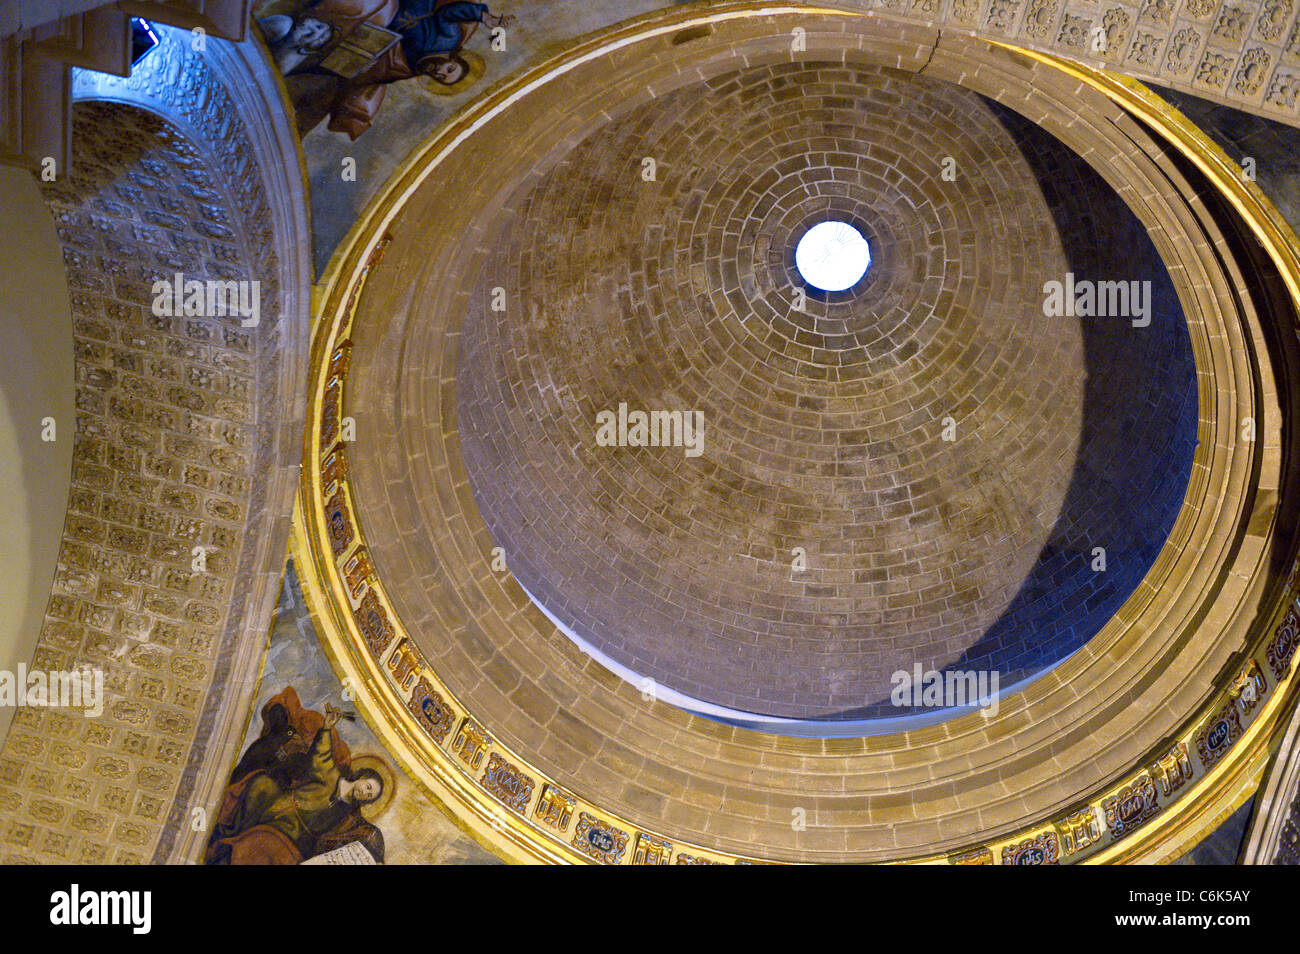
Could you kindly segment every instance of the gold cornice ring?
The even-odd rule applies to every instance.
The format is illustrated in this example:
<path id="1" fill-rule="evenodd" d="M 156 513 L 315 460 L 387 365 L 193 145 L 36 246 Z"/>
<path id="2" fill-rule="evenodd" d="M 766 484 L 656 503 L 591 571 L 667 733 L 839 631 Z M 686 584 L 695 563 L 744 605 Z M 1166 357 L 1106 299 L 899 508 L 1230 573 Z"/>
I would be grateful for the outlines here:
<path id="1" fill-rule="evenodd" d="M 385 275 L 382 255 L 404 209 L 461 147 L 504 114 L 572 71 L 607 57 L 633 59 L 632 50 L 678 31 L 712 26 L 716 42 L 748 62 L 769 56 L 761 34 L 797 20 L 810 24 L 809 59 L 856 40 L 855 56 L 896 56 L 894 66 L 954 80 L 1023 110 L 1064 136 L 1066 123 L 1045 113 L 1053 97 L 1078 96 L 1094 122 L 1119 125 L 1127 115 L 1137 141 L 1154 133 L 1209 181 L 1259 240 L 1296 307 L 1300 285 L 1296 238 L 1267 200 L 1199 130 L 1142 85 L 1048 55 L 912 26 L 869 14 L 791 6 L 727 4 L 703 14 L 688 8 L 647 16 L 591 38 L 485 96 L 431 136 L 370 206 L 332 261 L 321 289 L 322 314 L 313 346 L 308 428 L 293 550 L 309 608 L 329 655 L 380 738 L 404 769 L 474 836 L 513 861 L 629 863 L 758 861 L 763 852 L 798 853 L 790 844 L 762 846 L 751 856 L 643 824 L 583 789 L 582 779 L 557 781 L 526 751 L 499 739 L 493 712 L 475 710 L 449 689 L 405 629 L 367 548 L 365 500 L 359 510 L 346 460 L 351 447 L 336 440 L 342 426 L 352 337 L 363 348 L 369 328 L 361 312 L 371 275 Z M 1022 693 L 1013 713 L 1070 688 L 1083 670 L 1125 658 L 1137 635 L 1122 633 L 1163 595 L 1158 617 L 1190 629 L 1169 648 L 1219 628 L 1218 651 L 1233 662 L 1194 707 L 1177 715 L 1178 728 L 1093 788 L 1086 799 L 994 825 L 988 834 L 938 838 L 934 851 L 885 852 L 889 860 L 935 862 L 1171 860 L 1249 796 L 1294 695 L 1295 577 L 1271 578 L 1264 570 L 1290 542 L 1279 538 L 1259 491 L 1283 493 L 1284 431 L 1258 317 L 1250 307 L 1198 338 L 1203 432 L 1185 512 L 1143 587 L 1121 611 L 1106 643 L 1099 638 Z M 776 741 L 740 730 L 703 727 L 678 712 L 665 718 L 739 750 L 845 761 L 895 748 L 915 751 L 979 730 L 967 717 L 895 740 Z M 1220 321 L 1218 309 L 1228 307 L 1227 280 L 1237 266 L 1187 251 L 1189 266 L 1204 269 L 1205 280 L 1183 276 L 1178 290 L 1190 322 Z M 1214 224 L 1173 203 L 1177 187 L 1133 198 L 1149 228 L 1158 215 L 1172 227 L 1211 228 Z M 1262 447 L 1243 446 L 1235 437 L 1235 422 L 1243 409 L 1261 419 Z M 1222 598 L 1202 606 L 1197 592 L 1177 593 L 1179 585 L 1211 587 Z M 398 307 L 390 282 L 375 307 Z M 1162 255 L 1180 253 L 1166 233 L 1158 237 Z M 1138 147 L 1125 161 L 1156 163 Z M 1108 156 L 1085 156 L 1104 173 Z M 1022 99 L 1007 91 L 1017 83 L 1029 86 Z M 517 601 L 501 614 L 521 621 Z"/>

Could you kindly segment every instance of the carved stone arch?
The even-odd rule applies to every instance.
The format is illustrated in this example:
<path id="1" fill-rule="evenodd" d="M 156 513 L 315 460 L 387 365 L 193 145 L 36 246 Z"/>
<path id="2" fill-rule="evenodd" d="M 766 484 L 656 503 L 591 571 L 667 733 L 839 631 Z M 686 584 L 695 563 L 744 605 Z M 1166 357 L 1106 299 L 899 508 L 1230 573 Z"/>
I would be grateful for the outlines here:
<path id="1" fill-rule="evenodd" d="M 196 860 L 207 835 L 190 824 L 196 808 L 213 815 L 252 703 L 283 569 L 301 450 L 305 403 L 301 388 L 310 342 L 310 237 L 305 170 L 289 107 L 273 65 L 257 38 L 235 43 L 211 37 L 196 51 L 189 32 L 155 25 L 161 41 L 126 77 L 74 70 L 74 135 L 72 167 L 46 189 L 70 278 L 76 323 L 79 421 L 73 496 L 56 585 L 33 664 L 97 665 L 105 669 L 105 717 L 81 725 L 55 713 L 39 713 L 12 732 L 3 749 L 0 812 L 9 860 L 91 862 Z M 261 291 L 259 320 L 159 315 L 151 305 L 151 283 L 192 270 L 196 279 L 247 280 Z M 190 545 L 212 548 L 207 573 L 191 572 Z M 69 580 L 89 581 L 81 592 L 69 592 Z"/>

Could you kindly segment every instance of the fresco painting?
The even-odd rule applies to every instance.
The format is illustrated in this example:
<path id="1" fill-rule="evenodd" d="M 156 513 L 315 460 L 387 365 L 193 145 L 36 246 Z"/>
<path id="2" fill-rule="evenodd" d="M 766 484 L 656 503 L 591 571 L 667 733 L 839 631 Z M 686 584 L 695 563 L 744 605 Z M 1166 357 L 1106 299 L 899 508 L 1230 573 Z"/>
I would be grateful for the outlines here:
<path id="1" fill-rule="evenodd" d="M 561 51 L 577 38 L 668 5 L 664 0 L 533 0 L 492 0 L 487 4 L 457 0 L 267 0 L 254 8 L 255 19 L 285 80 L 301 134 L 311 184 L 315 266 L 320 273 L 349 228 L 401 163 L 447 119 L 488 89 Z"/>
<path id="2" fill-rule="evenodd" d="M 452 823 L 444 813 L 399 770 L 349 700 L 318 643 L 291 563 L 286 570 L 255 711 L 212 827 L 204 862 L 211 865 L 370 864 L 496 864 L 500 861 Z"/>
<path id="3" fill-rule="evenodd" d="M 382 863 L 385 853 L 383 834 L 369 819 L 380 817 L 392 799 L 397 779 L 385 760 L 375 756 L 354 756 L 335 727 L 344 713 L 329 703 L 323 713 L 302 707 L 296 690 L 290 686 L 277 693 L 262 709 L 262 733 L 250 744 L 232 773 L 205 859 L 208 864 L 296 864 L 320 856 L 346 857 L 362 863 Z"/>

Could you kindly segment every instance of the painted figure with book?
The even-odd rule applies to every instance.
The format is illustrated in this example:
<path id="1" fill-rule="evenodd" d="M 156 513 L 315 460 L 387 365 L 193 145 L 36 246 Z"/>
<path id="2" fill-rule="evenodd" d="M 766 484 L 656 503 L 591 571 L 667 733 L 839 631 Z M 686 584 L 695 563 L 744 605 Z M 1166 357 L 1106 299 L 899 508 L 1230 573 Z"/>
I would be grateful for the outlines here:
<path id="1" fill-rule="evenodd" d="M 318 0 L 308 3 L 268 3 L 259 8 L 258 22 L 293 96 L 300 132 L 305 134 L 327 118 L 329 129 L 356 139 L 371 125 L 383 101 L 386 88 L 394 82 L 415 79 L 423 81 L 425 89 L 438 95 L 454 95 L 475 84 L 485 73 L 484 59 L 466 46 L 481 25 L 490 31 L 507 27 L 515 18 L 491 12 L 488 4 L 456 0 Z"/>
<path id="2" fill-rule="evenodd" d="M 324 713 L 302 707 L 295 689 L 289 686 L 266 703 L 262 710 L 262 734 L 250 744 L 231 775 L 208 846 L 205 864 L 383 863 L 384 835 L 373 823 L 392 801 L 397 778 L 385 760 L 371 755 L 354 755 L 335 729 L 343 712 L 327 703 Z"/>

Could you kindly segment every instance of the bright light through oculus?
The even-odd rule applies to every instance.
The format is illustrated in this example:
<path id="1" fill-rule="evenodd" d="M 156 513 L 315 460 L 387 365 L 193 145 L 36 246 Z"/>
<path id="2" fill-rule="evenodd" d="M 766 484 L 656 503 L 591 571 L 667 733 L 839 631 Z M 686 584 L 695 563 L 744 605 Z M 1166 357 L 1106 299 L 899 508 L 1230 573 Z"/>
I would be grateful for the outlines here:
<path id="1" fill-rule="evenodd" d="M 795 263 L 801 275 L 812 287 L 831 292 L 845 290 L 857 284 L 865 274 L 871 262 L 870 247 L 860 232 L 847 223 L 828 221 L 813 226 L 800 240 L 796 248 Z"/>

